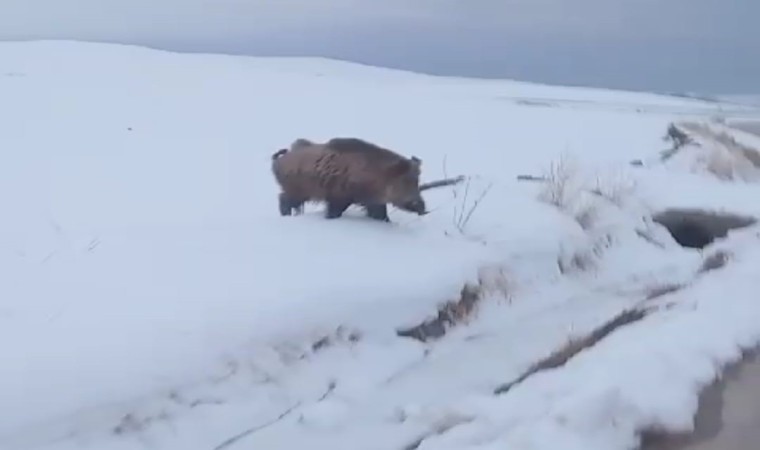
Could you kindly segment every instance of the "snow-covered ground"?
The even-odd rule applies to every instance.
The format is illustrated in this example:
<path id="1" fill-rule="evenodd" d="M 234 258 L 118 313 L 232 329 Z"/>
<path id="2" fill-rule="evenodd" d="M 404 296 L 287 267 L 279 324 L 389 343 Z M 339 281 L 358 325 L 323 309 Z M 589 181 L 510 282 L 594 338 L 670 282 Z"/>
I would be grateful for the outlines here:
<path id="1" fill-rule="evenodd" d="M 0 356 L 0 450 L 245 449 L 490 449 L 613 450 L 635 448 L 639 431 L 652 428 L 689 429 L 700 387 L 743 347 L 760 342 L 760 305 L 754 297 L 760 240 L 756 227 L 737 230 L 713 245 L 732 254 L 725 268 L 704 273 L 698 270 L 712 250 L 684 249 L 650 216 L 669 207 L 701 207 L 760 217 L 760 186 L 746 173 L 754 168 L 714 136 L 725 132 L 751 148 L 755 136 L 709 120 L 713 115 L 760 120 L 758 109 L 656 95 L 436 77 L 317 59 L 283 59 L 177 54 L 125 46 L 63 42 L 0 43 Z M 270 155 L 300 137 L 318 140 L 354 135 L 422 159 L 424 181 L 466 174 L 467 183 L 425 192 L 431 214 L 419 218 L 391 208 L 391 224 L 372 222 L 355 210 L 338 220 L 323 220 L 320 206 L 308 207 L 305 216 L 279 217 Z M 661 308 L 639 321 L 623 327 L 554 370 L 534 374 L 504 393 L 493 392 L 572 339 L 585 336 L 627 308 L 639 305 Z M 397 334 L 434 316 L 445 302 L 458 299 L 466 283 L 477 286 L 480 298 L 474 311 L 440 338 L 423 342 Z M 684 120 L 698 142 L 661 162 L 668 124 Z M 560 176 L 547 182 L 518 180 L 516 176 L 552 174 Z M 708 161 L 715 153 L 725 169 L 717 177 Z"/>

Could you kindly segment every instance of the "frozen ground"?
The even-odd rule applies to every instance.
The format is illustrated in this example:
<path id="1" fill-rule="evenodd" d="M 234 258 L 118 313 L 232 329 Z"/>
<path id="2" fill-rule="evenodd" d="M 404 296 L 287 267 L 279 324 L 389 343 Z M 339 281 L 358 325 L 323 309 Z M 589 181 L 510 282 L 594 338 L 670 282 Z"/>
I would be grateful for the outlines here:
<path id="1" fill-rule="evenodd" d="M 689 428 L 699 391 L 743 347 L 760 342 L 760 306 L 753 297 L 760 246 L 757 228 L 739 229 L 713 245 L 731 255 L 723 269 L 702 273 L 703 259 L 717 250 L 682 249 L 650 215 L 670 207 L 702 207 L 759 217 L 758 192 L 746 155 L 716 136 L 726 133 L 746 148 L 754 145 L 750 134 L 707 120 L 718 113 L 747 122 L 760 117 L 757 109 L 652 95 L 427 76 L 315 59 L 274 59 L 174 54 L 132 47 L 58 42 L 0 44 L 0 204 L 4 213 L 0 228 L 0 405 L 0 446 L 3 450 L 297 448 L 389 450 L 504 448 L 610 450 L 635 448 L 639 431 L 654 427 Z M 422 159 L 424 180 L 464 174 L 468 183 L 426 194 L 432 213 L 422 219 L 391 209 L 393 224 L 370 223 L 357 210 L 340 220 L 326 221 L 314 206 L 304 216 L 281 218 L 276 211 L 277 188 L 269 170 L 270 154 L 300 137 L 323 141 L 335 136 L 358 136 Z M 540 372 L 500 395 L 493 392 L 574 338 L 582 337 L 633 305 L 656 308 L 648 316 L 613 333 L 555 370 Z M 465 282 L 478 286 L 479 300 L 474 311 L 439 339 L 422 342 L 396 334 L 433 317 L 444 302 L 458 299 Z M 697 140 L 663 162 L 664 131 L 676 119 Z M 554 163 L 556 178 L 547 182 L 518 181 L 517 176 L 549 174 Z M 731 169 L 712 173 L 711 156 Z"/>
<path id="2" fill-rule="evenodd" d="M 741 362 L 727 367 L 720 378 L 704 390 L 700 398 L 699 410 L 695 420 L 695 432 L 684 435 L 666 435 L 647 439 L 643 447 L 646 450 L 745 450 L 755 448 L 760 432 L 757 426 L 760 421 L 760 362 L 757 358 L 757 351 L 747 353 Z"/>

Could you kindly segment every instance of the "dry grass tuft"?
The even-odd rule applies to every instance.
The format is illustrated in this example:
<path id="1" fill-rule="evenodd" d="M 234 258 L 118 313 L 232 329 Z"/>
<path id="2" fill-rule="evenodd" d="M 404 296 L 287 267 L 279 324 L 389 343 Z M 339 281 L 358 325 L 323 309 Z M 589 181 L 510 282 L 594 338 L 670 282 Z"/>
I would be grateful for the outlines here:
<path id="1" fill-rule="evenodd" d="M 560 273 L 564 275 L 592 270 L 596 267 L 596 263 L 591 252 L 582 251 L 578 251 L 573 253 L 568 257 L 563 254 L 560 255 L 557 260 L 557 265 Z"/>
<path id="2" fill-rule="evenodd" d="M 560 273 L 564 275 L 592 270 L 597 267 L 597 261 L 609 247 L 613 245 L 614 240 L 612 235 L 608 233 L 604 233 L 595 237 L 589 246 L 571 251 L 568 251 L 563 248 L 557 258 L 557 265 Z"/>
<path id="3" fill-rule="evenodd" d="M 600 176 L 596 177 L 595 185 L 591 190 L 592 193 L 604 199 L 617 206 L 622 208 L 626 199 L 632 196 L 636 189 L 636 181 L 619 172 L 608 174 L 604 177 Z"/>
<path id="4" fill-rule="evenodd" d="M 565 210 L 571 205 L 578 195 L 580 189 L 578 185 L 578 169 L 574 160 L 566 155 L 562 155 L 558 161 L 553 161 L 546 175 L 542 177 L 544 184 L 542 189 L 539 194 L 539 199 L 560 209 Z"/>
<path id="5" fill-rule="evenodd" d="M 506 268 L 502 266 L 481 267 L 478 272 L 478 285 L 480 289 L 480 294 L 482 297 L 489 296 L 498 296 L 510 301 L 514 290 L 513 282 Z"/>

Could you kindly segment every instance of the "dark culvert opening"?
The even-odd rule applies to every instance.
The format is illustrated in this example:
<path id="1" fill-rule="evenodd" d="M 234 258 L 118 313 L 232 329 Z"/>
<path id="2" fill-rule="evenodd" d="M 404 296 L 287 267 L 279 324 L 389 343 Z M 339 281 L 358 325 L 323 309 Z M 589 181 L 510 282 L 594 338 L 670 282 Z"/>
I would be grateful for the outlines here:
<path id="1" fill-rule="evenodd" d="M 669 209 L 653 215 L 653 220 L 664 226 L 682 247 L 702 249 L 719 238 L 725 238 L 730 230 L 737 229 L 753 225 L 757 222 L 756 218 L 727 213 L 721 213 L 695 209 Z"/>

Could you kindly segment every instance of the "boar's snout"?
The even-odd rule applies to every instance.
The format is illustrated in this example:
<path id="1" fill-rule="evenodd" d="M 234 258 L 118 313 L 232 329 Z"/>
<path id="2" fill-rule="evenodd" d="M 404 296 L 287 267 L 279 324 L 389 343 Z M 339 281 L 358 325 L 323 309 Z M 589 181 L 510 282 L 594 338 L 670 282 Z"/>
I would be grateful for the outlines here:
<path id="1" fill-rule="evenodd" d="M 419 215 L 424 215 L 428 213 L 426 210 L 426 205 L 423 199 L 419 198 L 405 202 L 400 205 L 401 208 L 410 212 L 416 213 Z"/>

